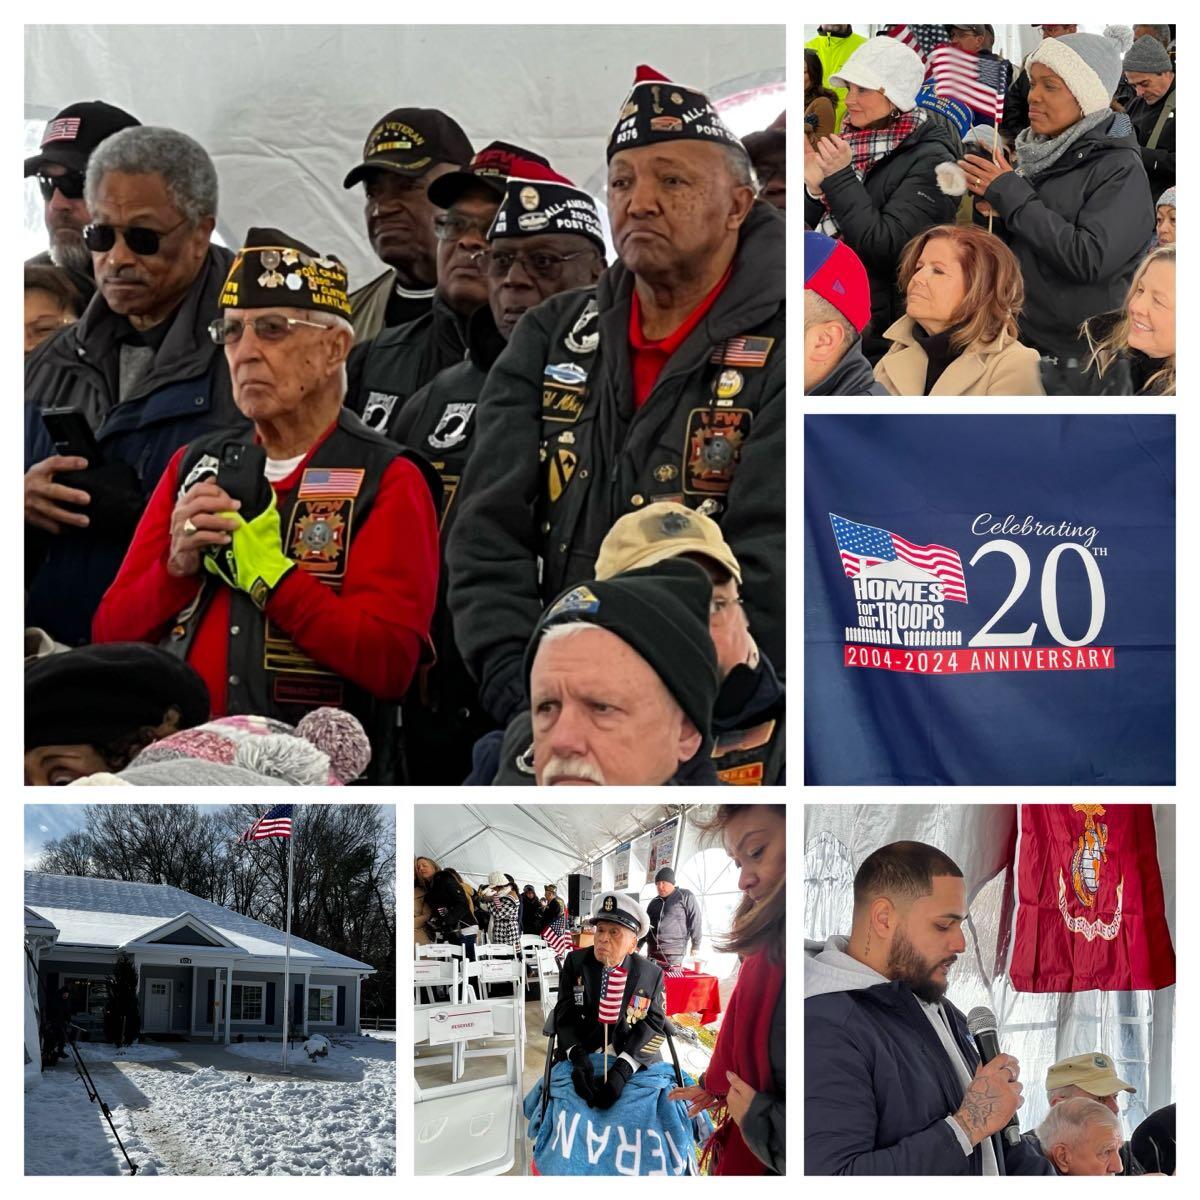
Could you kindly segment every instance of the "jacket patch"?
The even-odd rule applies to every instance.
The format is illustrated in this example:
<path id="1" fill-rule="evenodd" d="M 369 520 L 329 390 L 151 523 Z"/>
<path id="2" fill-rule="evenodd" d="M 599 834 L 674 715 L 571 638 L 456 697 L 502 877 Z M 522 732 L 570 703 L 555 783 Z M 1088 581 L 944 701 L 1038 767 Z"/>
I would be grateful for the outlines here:
<path id="1" fill-rule="evenodd" d="M 577 354 L 590 354 L 596 350 L 599 340 L 598 330 L 588 333 L 584 332 L 590 324 L 598 319 L 598 305 L 595 298 L 589 298 L 582 312 L 565 338 L 564 343 L 567 348 Z"/>
<path id="2" fill-rule="evenodd" d="M 577 363 L 565 362 L 558 364 L 550 364 L 544 367 L 544 377 L 549 381 L 570 385 L 577 385 L 586 382 L 588 375 L 587 371 Z"/>
<path id="3" fill-rule="evenodd" d="M 765 366 L 776 339 L 769 337 L 753 337 L 741 336 L 728 339 L 712 353 L 711 362 L 729 367 L 748 367 L 757 368 Z"/>
<path id="4" fill-rule="evenodd" d="M 344 574 L 354 500 L 348 497 L 298 500 L 292 512 L 288 538 L 288 555 L 305 569 L 322 575 L 339 576 Z"/>
<path id="5" fill-rule="evenodd" d="M 476 403 L 448 403 L 445 408 L 434 431 L 427 438 L 428 444 L 437 449 L 449 449 L 462 443 L 468 437 L 468 430 L 472 415 L 476 407 Z"/>
<path id="6" fill-rule="evenodd" d="M 399 395 L 371 391 L 364 406 L 362 417 L 363 422 L 370 428 L 378 432 L 384 432 L 389 423 L 393 411 L 399 399 Z"/>
<path id="7" fill-rule="evenodd" d="M 761 761 L 717 771 L 718 778 L 726 785 L 757 786 L 762 786 L 764 777 L 764 765 Z"/>
<path id="8" fill-rule="evenodd" d="M 751 431 L 752 412 L 746 408 L 712 409 L 706 408 L 692 410 L 689 417 L 684 449 L 684 491 L 693 494 L 723 493 L 727 491 L 739 462 L 742 444 Z"/>
<path id="9" fill-rule="evenodd" d="M 181 497 L 194 485 L 207 479 L 215 479 L 218 473 L 219 463 L 215 455 L 203 454 L 188 473 L 180 487 L 177 496 Z"/>
<path id="10" fill-rule="evenodd" d="M 777 721 L 772 719 L 748 729 L 731 731 L 720 735 L 716 738 L 711 757 L 719 758 L 733 752 L 757 749 L 767 745 L 773 736 Z"/>
<path id="11" fill-rule="evenodd" d="M 574 473 L 578 463 L 578 456 L 572 451 L 558 447 L 548 461 L 548 474 L 547 487 L 549 499 L 552 503 L 557 502 L 567 487 Z"/>
<path id="12" fill-rule="evenodd" d="M 547 383 L 544 379 L 542 393 L 542 419 L 562 423 L 575 423 L 583 412 L 586 389 L 580 386 L 572 386 Z"/>

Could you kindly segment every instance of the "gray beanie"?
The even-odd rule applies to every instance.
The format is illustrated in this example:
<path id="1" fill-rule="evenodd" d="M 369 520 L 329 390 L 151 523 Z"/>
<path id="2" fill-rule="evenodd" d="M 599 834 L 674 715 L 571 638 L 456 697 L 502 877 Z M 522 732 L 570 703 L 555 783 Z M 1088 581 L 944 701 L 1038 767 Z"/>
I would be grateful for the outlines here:
<path id="1" fill-rule="evenodd" d="M 1156 208 L 1165 206 L 1176 207 L 1176 188 L 1173 186 L 1164 191 L 1159 197 L 1156 202 Z"/>
<path id="2" fill-rule="evenodd" d="M 1084 117 L 1108 109 L 1122 77 L 1122 55 L 1132 43 L 1132 30 L 1127 26 L 1107 26 L 1103 35 L 1080 33 L 1045 39 L 1030 56 L 1028 63 L 1040 63 L 1058 75 L 1079 104 Z"/>
<path id="3" fill-rule="evenodd" d="M 1135 42 L 1124 58 L 1123 68 L 1125 72 L 1160 74 L 1174 71 L 1174 66 L 1167 50 L 1158 39 L 1149 35 L 1144 35 Z"/>

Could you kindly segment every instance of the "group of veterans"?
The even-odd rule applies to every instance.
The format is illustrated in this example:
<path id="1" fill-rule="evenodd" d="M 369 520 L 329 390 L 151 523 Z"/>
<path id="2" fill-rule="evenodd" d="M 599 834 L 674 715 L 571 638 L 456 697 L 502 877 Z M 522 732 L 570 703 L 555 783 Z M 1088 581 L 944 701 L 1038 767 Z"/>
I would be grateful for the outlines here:
<path id="1" fill-rule="evenodd" d="M 27 319 L 25 401 L 26 653 L 26 781 L 64 783 L 99 772 L 118 777 L 151 742 L 199 722 L 251 715 L 290 729 L 324 708 L 351 714 L 370 741 L 364 783 L 779 784 L 784 776 L 784 193 L 782 124 L 740 142 L 704 95 L 640 66 L 608 140 L 607 204 L 616 259 L 610 263 L 598 204 L 534 150 L 499 140 L 477 152 L 455 119 L 437 109 L 397 108 L 376 122 L 343 186 L 362 189 L 367 238 L 386 269 L 359 289 L 315 231 L 283 231 L 263 212 L 235 253 L 213 243 L 219 180 L 208 152 L 184 132 L 148 125 L 100 100 L 71 105 L 48 123 L 39 152 L 24 163 L 43 193 L 50 248 L 25 270 L 51 276 L 69 303 Z"/>

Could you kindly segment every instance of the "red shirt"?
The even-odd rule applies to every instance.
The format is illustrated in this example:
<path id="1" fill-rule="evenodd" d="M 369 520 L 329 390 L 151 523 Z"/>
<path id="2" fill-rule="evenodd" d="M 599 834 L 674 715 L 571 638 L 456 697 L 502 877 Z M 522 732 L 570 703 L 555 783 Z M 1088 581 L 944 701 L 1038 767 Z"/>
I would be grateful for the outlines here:
<path id="1" fill-rule="evenodd" d="M 719 281 L 676 330 L 664 338 L 654 341 L 646 339 L 642 332 L 641 309 L 636 287 L 633 292 L 630 309 L 629 338 L 634 400 L 637 408 L 642 407 L 655 385 L 664 366 L 710 309 L 728 281 L 732 271 L 732 262 Z"/>
<path id="2" fill-rule="evenodd" d="M 429 489 L 417 466 L 399 457 L 386 468 L 370 514 L 355 536 L 340 593 L 300 569 L 289 571 L 269 599 L 265 614 L 313 659 L 382 700 L 399 700 L 405 693 L 417 668 L 436 602 L 439 560 L 437 518 Z M 104 596 L 92 621 L 94 642 L 161 641 L 179 613 L 195 596 L 205 575 L 180 578 L 168 574 L 166 566 L 182 449 L 174 455 L 155 489 L 116 578 Z M 217 590 L 200 621 L 187 658 L 209 688 L 213 716 L 226 715 L 230 594 L 224 585 Z M 291 490 L 325 434 L 288 477 L 273 484 L 277 492 Z"/>

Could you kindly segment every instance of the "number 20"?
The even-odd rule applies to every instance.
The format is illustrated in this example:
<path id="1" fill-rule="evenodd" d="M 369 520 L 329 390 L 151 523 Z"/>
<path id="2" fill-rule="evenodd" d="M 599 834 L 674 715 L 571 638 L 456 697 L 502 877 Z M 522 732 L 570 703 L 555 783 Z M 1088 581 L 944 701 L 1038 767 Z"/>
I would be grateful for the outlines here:
<path id="1" fill-rule="evenodd" d="M 1105 597 L 1102 577 L 1094 559 L 1083 546 L 1075 543 L 1059 543 L 1052 548 L 1045 561 L 1041 581 L 1041 606 L 1047 629 L 1057 643 L 1067 646 L 1088 645 L 1099 633 L 1105 615 Z M 1025 591 L 1031 573 L 1028 555 L 1018 543 L 1007 539 L 996 539 L 981 545 L 969 563 L 972 567 L 986 554 L 996 552 L 1005 554 L 1012 559 L 1015 575 L 1012 589 L 1003 604 L 968 643 L 971 647 L 1027 646 L 1032 644 L 1037 626 L 1035 621 L 1025 631 L 1009 633 L 990 633 L 992 628 Z M 1069 639 L 1062 628 L 1057 599 L 1057 570 L 1059 558 L 1069 549 L 1077 552 L 1084 564 L 1090 590 L 1091 614 L 1090 624 L 1084 636 L 1078 640 Z"/>

